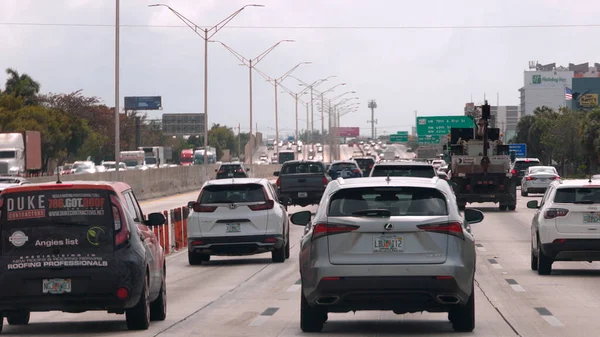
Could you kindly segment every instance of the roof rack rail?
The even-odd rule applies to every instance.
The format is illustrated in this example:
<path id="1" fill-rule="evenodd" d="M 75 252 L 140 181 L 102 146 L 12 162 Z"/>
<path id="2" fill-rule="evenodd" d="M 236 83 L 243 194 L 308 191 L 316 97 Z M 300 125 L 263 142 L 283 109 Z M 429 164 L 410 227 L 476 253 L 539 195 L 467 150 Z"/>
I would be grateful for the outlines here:
<path id="1" fill-rule="evenodd" d="M 335 180 L 339 182 L 337 183 L 341 183 L 339 184 L 341 185 L 345 184 L 345 181 L 343 177 L 339 177 Z"/>

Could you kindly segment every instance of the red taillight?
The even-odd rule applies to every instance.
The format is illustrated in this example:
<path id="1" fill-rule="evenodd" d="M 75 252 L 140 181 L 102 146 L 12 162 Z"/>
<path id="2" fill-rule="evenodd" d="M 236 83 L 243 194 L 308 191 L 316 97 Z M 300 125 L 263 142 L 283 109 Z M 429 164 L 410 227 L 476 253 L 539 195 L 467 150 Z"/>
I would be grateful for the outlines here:
<path id="1" fill-rule="evenodd" d="M 264 242 L 267 243 L 273 243 L 277 242 L 277 239 L 275 238 L 268 238 L 264 239 Z"/>
<path id="2" fill-rule="evenodd" d="M 250 210 L 255 211 L 264 210 L 273 209 L 274 205 L 274 201 L 272 200 L 268 200 L 262 204 L 254 205 L 250 205 L 248 206 Z"/>
<path id="3" fill-rule="evenodd" d="M 342 278 L 338 277 L 324 277 L 320 280 L 323 281 L 338 281 Z"/>
<path id="4" fill-rule="evenodd" d="M 362 172 L 358 169 L 353 169 L 352 172 L 355 173 L 360 173 Z"/>
<path id="5" fill-rule="evenodd" d="M 277 178 L 276 183 L 277 188 L 280 188 L 280 178 Z"/>
<path id="6" fill-rule="evenodd" d="M 564 243 L 566 240 L 564 239 L 555 239 L 553 242 L 553 243 L 558 244 Z"/>
<path id="7" fill-rule="evenodd" d="M 193 210 L 194 208 L 194 212 L 213 212 L 219 207 L 215 206 L 204 206 L 200 204 L 195 204 Z"/>
<path id="8" fill-rule="evenodd" d="M 238 169 L 237 172 L 240 173 L 244 173 L 244 170 L 242 169 Z"/>
<path id="9" fill-rule="evenodd" d="M 323 177 L 323 183 L 325 187 L 328 185 L 329 181 L 327 177 Z"/>
<path id="10" fill-rule="evenodd" d="M 219 174 L 226 172 L 223 170 L 220 170 L 216 173 Z"/>
<path id="11" fill-rule="evenodd" d="M 62 183 L 58 184 L 54 184 L 44 185 L 40 185 L 39 188 L 44 189 L 53 189 L 64 188 L 68 188 L 73 187 L 73 184 L 67 184 Z"/>
<path id="12" fill-rule="evenodd" d="M 346 233 L 356 230 L 360 227 L 354 225 L 332 224 L 324 223 L 320 223 L 314 226 L 312 239 L 314 240 L 321 237 L 335 234 Z"/>
<path id="13" fill-rule="evenodd" d="M 552 180 L 559 180 L 560 178 L 560 176 L 555 176 L 550 179 Z"/>
<path id="14" fill-rule="evenodd" d="M 118 247 L 123 245 L 127 243 L 129 239 L 129 230 L 127 224 L 126 219 L 123 208 L 120 203 L 114 195 L 111 195 L 111 199 L 113 212 L 114 226 L 114 231 L 117 233 L 115 237 L 115 246 Z"/>
<path id="15" fill-rule="evenodd" d="M 444 234 L 451 235 L 464 239 L 464 236 L 462 224 L 458 222 L 453 222 L 449 223 L 434 224 L 422 225 L 418 225 L 417 227 L 424 231 Z"/>
<path id="16" fill-rule="evenodd" d="M 537 179 L 534 177 L 527 176 L 526 179 L 528 181 L 532 181 Z"/>
<path id="17" fill-rule="evenodd" d="M 471 185 L 466 185 L 465 189 L 468 191 L 472 190 L 471 189 Z"/>
<path id="18" fill-rule="evenodd" d="M 119 289 L 118 287 L 116 294 L 118 299 L 123 300 L 127 299 L 129 297 L 129 293 L 128 289 L 124 287 L 120 287 Z"/>
<path id="19" fill-rule="evenodd" d="M 199 240 L 195 240 L 197 241 L 192 241 L 191 245 L 194 246 L 198 245 L 202 245 L 203 243 L 203 241 Z"/>
<path id="20" fill-rule="evenodd" d="M 454 278 L 451 276 L 436 276 L 435 278 L 438 280 L 451 280 Z"/>
<path id="21" fill-rule="evenodd" d="M 544 214 L 544 218 L 547 219 L 553 219 L 559 217 L 563 217 L 567 215 L 569 211 L 568 209 L 556 208 L 549 208 Z"/>
<path id="22" fill-rule="evenodd" d="M 513 176 L 516 176 L 517 175 L 517 171 L 514 169 L 512 169 L 511 172 Z"/>

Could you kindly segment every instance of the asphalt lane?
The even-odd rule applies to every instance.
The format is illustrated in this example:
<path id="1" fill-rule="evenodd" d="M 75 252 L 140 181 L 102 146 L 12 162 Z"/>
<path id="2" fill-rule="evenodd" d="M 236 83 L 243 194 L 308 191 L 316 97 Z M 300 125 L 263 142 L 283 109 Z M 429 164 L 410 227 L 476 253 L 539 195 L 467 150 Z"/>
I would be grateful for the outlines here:
<path id="1" fill-rule="evenodd" d="M 362 312 L 343 314 L 331 314 L 322 335 L 327 336 L 445 336 L 449 335 L 484 336 L 597 336 L 600 328 L 600 320 L 595 319 L 600 306 L 599 263 L 575 262 L 554 263 L 552 276 L 540 276 L 529 268 L 530 247 L 529 228 L 533 212 L 525 207 L 526 202 L 542 197 L 534 195 L 530 197 L 519 197 L 517 211 L 499 211 L 495 204 L 474 204 L 467 207 L 482 209 L 486 217 L 483 222 L 472 226 L 477 243 L 478 256 L 476 278 L 476 328 L 472 334 L 454 334 L 445 314 L 423 313 L 396 315 L 390 312 Z M 291 226 L 291 238 L 293 242 L 291 258 L 282 264 L 271 263 L 270 253 L 247 257 L 214 257 L 207 265 L 189 266 L 185 252 L 169 256 L 167 263 L 168 315 L 165 322 L 153 322 L 147 331 L 133 332 L 127 331 L 124 316 L 97 312 L 74 314 L 53 312 L 32 314 L 31 323 L 26 326 L 5 326 L 2 334 L 24 336 L 259 336 L 303 336 L 299 326 L 298 242 L 303 232 L 303 227 Z M 142 207 L 148 212 L 182 206 L 197 196 L 197 191 L 181 195 L 143 202 Z M 295 206 L 290 212 L 300 210 Z M 305 209 L 315 210 L 314 206 Z"/>

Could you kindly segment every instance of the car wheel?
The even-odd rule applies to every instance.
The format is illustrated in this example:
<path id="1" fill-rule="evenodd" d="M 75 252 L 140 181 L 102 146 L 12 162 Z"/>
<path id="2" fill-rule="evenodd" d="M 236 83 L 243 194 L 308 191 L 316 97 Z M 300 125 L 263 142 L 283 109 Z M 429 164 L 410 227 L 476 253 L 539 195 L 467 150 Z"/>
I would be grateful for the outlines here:
<path id="1" fill-rule="evenodd" d="M 501 204 L 500 203 L 499 208 L 501 211 L 505 211 L 507 209 L 507 205 Z"/>
<path id="2" fill-rule="evenodd" d="M 19 311 L 10 312 L 6 315 L 7 321 L 10 325 L 26 325 L 29 323 L 30 319 L 30 312 L 28 311 L 19 310 Z"/>
<path id="3" fill-rule="evenodd" d="M 528 195 L 528 193 L 526 189 L 525 191 L 522 187 L 521 189 L 521 195 L 527 197 Z"/>
<path id="4" fill-rule="evenodd" d="M 166 281 L 166 269 L 163 267 L 161 287 L 159 295 L 156 300 L 151 303 L 150 308 L 150 317 L 152 321 L 163 321 L 166 319 L 167 311 L 167 304 Z"/>
<path id="5" fill-rule="evenodd" d="M 327 313 L 322 310 L 315 308 L 310 307 L 306 298 L 301 290 L 301 308 L 300 327 L 303 332 L 321 332 L 327 317 Z"/>
<path id="6" fill-rule="evenodd" d="M 194 253 L 195 252 L 188 251 L 188 261 L 190 265 L 200 265 L 203 263 L 201 262 L 206 262 L 210 260 L 210 255 Z"/>
<path id="7" fill-rule="evenodd" d="M 531 251 L 531 270 L 536 271 L 538 268 L 538 260 L 534 253 L 533 248 L 532 246 Z"/>
<path id="8" fill-rule="evenodd" d="M 290 255 L 290 242 L 289 233 L 287 236 L 287 239 L 285 247 L 285 258 L 288 259 L 289 259 Z"/>
<path id="9" fill-rule="evenodd" d="M 545 256 L 541 249 L 541 245 L 538 240 L 537 255 L 537 270 L 539 275 L 550 275 L 551 273 L 552 266 L 553 260 Z"/>
<path id="10" fill-rule="evenodd" d="M 516 209 L 516 204 L 512 204 L 508 206 L 508 210 L 513 211 L 517 210 Z"/>
<path id="11" fill-rule="evenodd" d="M 285 261 L 286 257 L 286 253 L 285 250 L 286 246 L 285 244 L 281 247 L 272 251 L 272 261 L 276 263 L 281 263 Z"/>
<path id="12" fill-rule="evenodd" d="M 474 298 L 475 296 L 474 285 L 472 288 L 472 292 L 466 304 L 457 308 L 452 310 L 449 314 L 449 318 L 451 319 L 453 330 L 456 332 L 470 332 L 474 330 L 475 324 L 475 302 Z"/>
<path id="13" fill-rule="evenodd" d="M 146 275 L 139 301 L 135 306 L 126 310 L 126 318 L 127 326 L 129 330 L 147 330 L 149 326 L 150 322 L 150 314 L 149 291 L 149 280 L 148 275 Z"/>

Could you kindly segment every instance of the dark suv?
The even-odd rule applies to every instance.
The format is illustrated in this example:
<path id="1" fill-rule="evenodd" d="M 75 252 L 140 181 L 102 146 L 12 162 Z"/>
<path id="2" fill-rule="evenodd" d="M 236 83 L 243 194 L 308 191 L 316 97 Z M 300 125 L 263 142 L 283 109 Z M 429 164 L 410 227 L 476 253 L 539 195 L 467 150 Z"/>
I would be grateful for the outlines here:
<path id="1" fill-rule="evenodd" d="M 352 160 L 348 161 L 336 161 L 331 164 L 328 168 L 328 173 L 332 179 L 337 179 L 338 177 L 347 178 L 359 178 L 363 176 L 362 172 L 360 168 L 356 162 Z"/>
<path id="2" fill-rule="evenodd" d="M 239 178 L 249 178 L 247 173 L 251 169 L 246 169 L 242 163 L 223 163 L 219 168 L 215 170 L 217 172 L 216 179 Z"/>
<path id="3" fill-rule="evenodd" d="M 352 159 L 357 163 L 360 168 L 362 172 L 364 177 L 368 177 L 375 163 L 375 160 L 371 157 L 356 157 Z"/>
<path id="4" fill-rule="evenodd" d="M 539 159 L 535 158 L 517 158 L 513 164 L 512 163 L 511 172 L 513 176 L 519 183 L 525 175 L 525 173 L 530 166 L 540 166 L 541 164 Z"/>
<path id="5" fill-rule="evenodd" d="M 8 187 L 0 195 L 0 224 L 2 239 L 0 262 L 0 332 L 4 316 L 11 325 L 29 324 L 30 312 L 59 311 L 75 313 L 96 310 L 125 315 L 128 328 L 132 330 L 147 330 L 151 320 L 164 320 L 166 316 L 166 265 L 164 252 L 151 226 L 163 226 L 166 218 L 160 213 L 149 214 L 146 221 L 130 186 L 121 182 L 77 182 L 36 184 Z"/>

